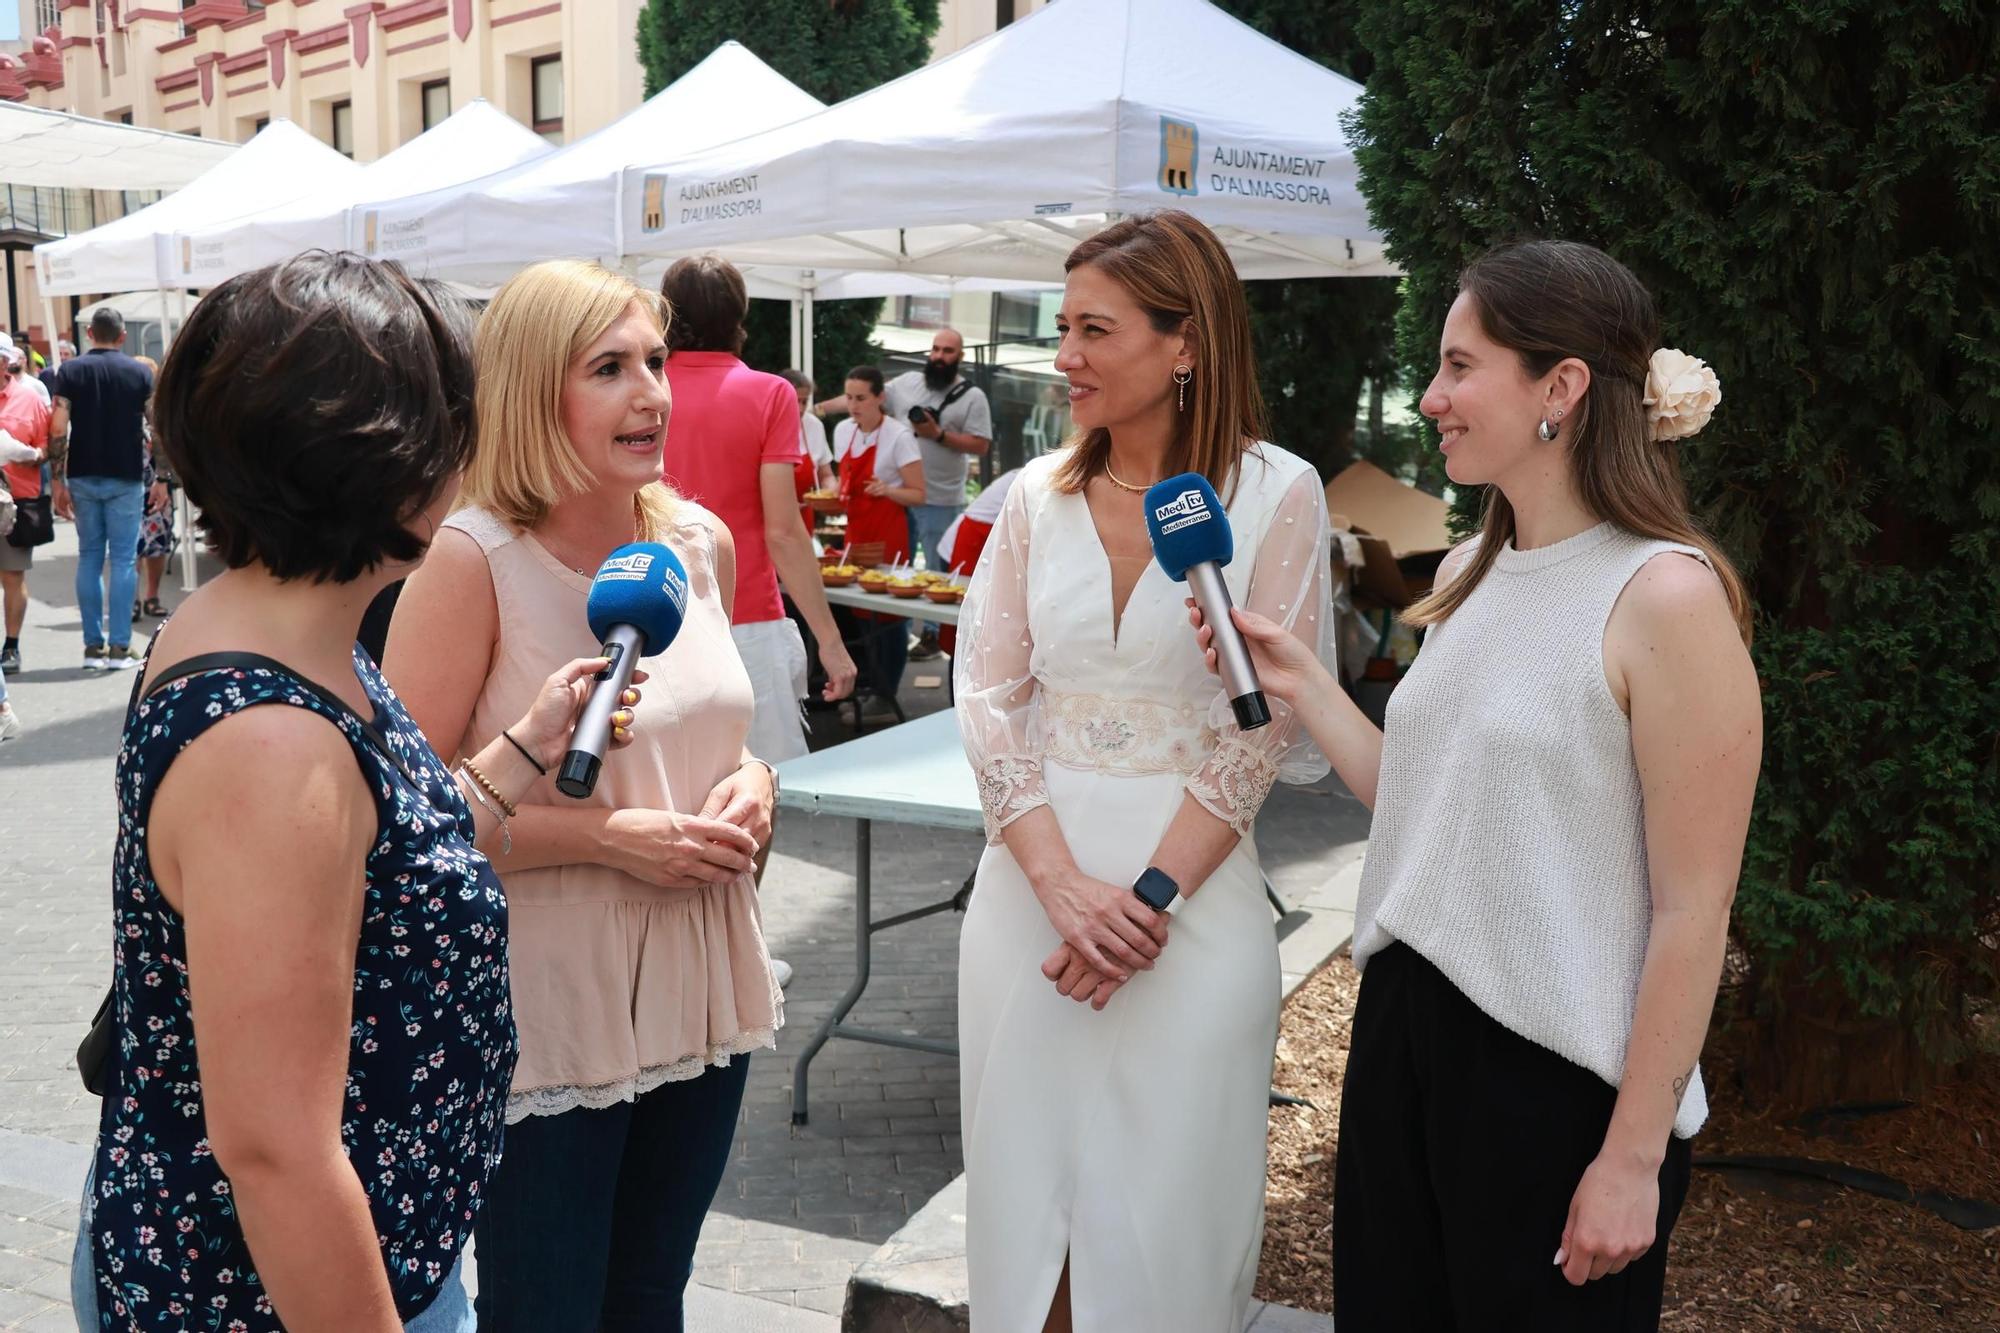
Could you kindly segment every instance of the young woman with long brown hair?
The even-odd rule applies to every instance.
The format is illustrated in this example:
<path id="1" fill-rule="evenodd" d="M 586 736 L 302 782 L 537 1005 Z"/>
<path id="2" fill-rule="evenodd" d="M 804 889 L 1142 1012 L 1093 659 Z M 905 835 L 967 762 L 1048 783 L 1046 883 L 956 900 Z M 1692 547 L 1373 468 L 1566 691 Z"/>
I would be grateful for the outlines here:
<path id="1" fill-rule="evenodd" d="M 1434 592 L 1407 615 L 1430 634 L 1378 732 L 1290 637 L 1256 614 L 1238 614 L 1266 691 L 1289 701 L 1349 787 L 1375 811 L 1352 952 L 1363 974 L 1343 1097 L 1334 1236 L 1336 1321 L 1344 1328 L 1632 1330 L 1657 1328 L 1669 1235 L 1688 1187 L 1691 1137 L 1707 1113 L 1697 1062 L 1717 987 L 1761 751 L 1761 710 L 1747 642 L 1748 600 L 1730 563 L 1690 516 L 1675 450 L 1705 423 L 1721 392 L 1708 368 L 1681 352 L 1660 348 L 1653 300 L 1631 273 L 1599 250 L 1568 242 L 1500 246 L 1468 267 L 1442 333 L 1439 368 L 1420 405 L 1437 425 L 1453 482 L 1489 488 L 1482 532 L 1446 557 Z"/>
<path id="2" fill-rule="evenodd" d="M 1003 504 L 972 584 L 957 666 L 957 711 L 985 810 L 988 839 L 962 937 L 959 995 L 971 1306 L 975 1329 L 1213 1332 L 1242 1326 L 1260 1250 L 1268 1093 L 1280 986 L 1276 945 L 1250 830 L 1273 780 L 1310 781 L 1327 770 L 1285 708 L 1265 727 L 1244 733 L 1182 619 L 1182 589 L 1154 565 L 1141 499 L 1148 485 L 1181 472 L 1201 472 L 1225 500 L 1237 555 L 1225 572 L 1234 600 L 1260 610 L 1308 656 L 1331 659 L 1324 496 L 1312 466 L 1263 440 L 1262 416 L 1243 291 L 1215 235 L 1185 212 L 1123 219 L 1070 254 L 1057 359 L 1082 436 L 1062 452 L 1027 464 Z M 1157 912 L 1134 893 L 1140 878 L 1176 891 L 1184 906 Z"/>

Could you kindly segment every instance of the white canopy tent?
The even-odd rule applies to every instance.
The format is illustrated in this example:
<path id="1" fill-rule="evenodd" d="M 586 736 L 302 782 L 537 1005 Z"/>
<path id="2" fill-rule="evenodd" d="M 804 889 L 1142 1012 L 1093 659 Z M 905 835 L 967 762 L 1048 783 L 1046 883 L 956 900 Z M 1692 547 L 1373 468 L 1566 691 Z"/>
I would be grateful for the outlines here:
<path id="1" fill-rule="evenodd" d="M 152 287 L 159 291 L 163 310 L 169 308 L 167 288 L 180 286 L 178 256 L 170 263 L 170 249 L 188 246 L 187 232 L 274 206 L 356 174 L 358 165 L 285 120 L 276 120 L 244 145 L 232 148 L 221 161 L 166 198 L 114 222 L 35 248 L 47 328 L 56 329 L 53 296 Z M 182 585 L 191 591 L 195 584 L 194 543 L 183 542 Z M 186 320 L 185 291 L 175 297 L 176 316 L 168 326 Z M 190 515 L 183 492 L 179 517 L 183 532 L 189 532 Z"/>
<path id="2" fill-rule="evenodd" d="M 168 258 L 177 268 L 170 276 L 175 286 L 209 287 L 230 277 L 315 249 L 353 249 L 380 258 L 399 258 L 394 237 L 384 237 L 374 223 L 374 207 L 382 202 L 480 178 L 553 154 L 548 141 L 480 98 L 387 155 L 306 195 L 224 224 L 190 231 L 190 245 L 170 247 Z"/>
<path id="3" fill-rule="evenodd" d="M 198 298 L 186 298 L 184 302 L 169 300 L 158 288 L 114 294 L 82 307 L 76 313 L 77 322 L 86 324 L 101 309 L 114 309 L 128 322 L 141 320 L 164 321 L 171 315 L 183 314 L 182 305 L 189 309 L 198 302 Z"/>
<path id="4" fill-rule="evenodd" d="M 12 185 L 85 189 L 176 190 L 225 160 L 237 148 L 235 144 L 111 122 L 65 112 L 0 101 L 0 182 Z"/>
<path id="5" fill-rule="evenodd" d="M 180 259 L 168 253 L 175 244 L 186 246 L 189 233 L 293 200 L 358 173 L 359 166 L 286 120 L 277 120 L 188 185 L 154 204 L 111 223 L 35 248 L 43 294 L 57 295 L 179 285 Z"/>
<path id="6" fill-rule="evenodd" d="M 635 110 L 606 127 L 546 157 L 483 179 L 382 203 L 376 210 L 378 230 L 395 248 L 385 252 L 425 275 L 480 286 L 497 286 L 526 264 L 553 258 L 590 257 L 615 267 L 620 253 L 618 194 L 622 169 L 671 145 L 693 151 L 814 114 L 824 106 L 737 43 L 729 41 Z"/>
<path id="7" fill-rule="evenodd" d="M 813 115 L 826 107 L 735 41 L 726 42 L 646 103 L 611 125 L 546 157 L 491 176 L 382 202 L 371 208 L 385 257 L 398 258 L 416 272 L 491 291 L 527 264 L 550 258 L 588 256 L 656 285 L 671 257 L 647 264 L 623 263 L 618 204 L 624 170 L 630 163 L 654 158 L 666 147 L 690 152 Z M 815 294 L 826 299 L 1010 288 L 1034 284 L 878 272 L 820 275 L 790 266 L 745 265 L 746 284 L 752 296 L 793 301 L 793 362 L 811 373 L 811 300 Z"/>
<path id="8" fill-rule="evenodd" d="M 1244 278 L 1394 274 L 1369 223 L 1341 116 L 1360 97 L 1360 86 L 1277 44 L 1203 0 L 1063 0 L 939 61 L 804 120 L 709 148 L 631 159 L 618 197 L 620 254 L 628 263 L 715 249 L 741 264 L 815 270 L 881 270 L 1059 281 L 1063 259 L 1076 242 L 1119 214 L 1171 206 L 1191 211 L 1218 231 Z"/>

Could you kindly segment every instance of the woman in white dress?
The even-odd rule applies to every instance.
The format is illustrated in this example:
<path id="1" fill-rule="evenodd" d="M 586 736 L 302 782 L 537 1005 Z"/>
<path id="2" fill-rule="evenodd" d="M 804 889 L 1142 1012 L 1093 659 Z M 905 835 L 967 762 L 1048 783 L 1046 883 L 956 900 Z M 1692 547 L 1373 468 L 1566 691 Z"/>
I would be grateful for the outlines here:
<path id="1" fill-rule="evenodd" d="M 1205 474 L 1226 502 L 1237 556 L 1224 572 L 1234 601 L 1262 611 L 1330 660 L 1326 518 L 1320 481 L 1309 464 L 1265 442 L 1242 288 L 1219 241 L 1187 213 L 1167 212 L 1118 222 L 1070 255 L 1058 358 L 1081 437 L 1066 451 L 1030 462 L 1006 500 L 972 585 L 956 680 L 957 711 L 985 810 L 988 841 L 962 936 L 959 997 L 971 1308 L 975 1330 L 1218 1333 L 1241 1328 L 1255 1276 L 1263 1217 L 1267 1101 L 1280 987 L 1275 935 L 1249 833 L 1273 780 L 1313 781 L 1327 768 L 1282 707 L 1267 727 L 1242 733 L 1186 622 L 1185 590 L 1154 565 L 1140 500 L 1147 485 L 1187 470 Z M 1170 879 L 1185 904 L 1156 913 L 1132 888 L 1151 870 Z"/>

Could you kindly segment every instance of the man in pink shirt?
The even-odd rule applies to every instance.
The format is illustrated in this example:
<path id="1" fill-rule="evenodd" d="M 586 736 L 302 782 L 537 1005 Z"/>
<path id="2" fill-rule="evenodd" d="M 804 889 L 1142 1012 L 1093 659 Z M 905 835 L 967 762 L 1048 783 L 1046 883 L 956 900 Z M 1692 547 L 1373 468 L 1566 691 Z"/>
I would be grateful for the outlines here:
<path id="1" fill-rule="evenodd" d="M 0 426 L 17 444 L 3 460 L 7 485 L 16 503 L 41 497 L 41 464 L 47 459 L 52 409 L 23 371 L 23 352 L 9 338 L 0 350 Z M 0 618 L 4 618 L 5 639 L 0 646 L 0 672 L 19 672 L 23 669 L 18 645 L 29 600 L 25 576 L 33 562 L 33 548 L 16 546 L 0 537 Z"/>
<path id="2" fill-rule="evenodd" d="M 775 763 L 808 753 L 799 703 L 806 693 L 806 654 L 797 627 L 784 613 L 779 587 L 790 596 L 816 638 L 828 681 L 824 696 L 831 701 L 850 694 L 857 673 L 827 603 L 810 535 L 800 521 L 793 474 L 801 453 L 797 397 L 782 377 L 752 370 L 739 359 L 749 302 L 742 277 L 733 265 L 711 255 L 679 260 L 667 271 L 662 290 L 672 307 L 666 372 L 675 404 L 664 450 L 664 477 L 683 494 L 717 514 L 729 529 L 736 545 L 736 580 L 731 631 L 755 690 L 756 708 L 748 744 L 752 754 Z"/>

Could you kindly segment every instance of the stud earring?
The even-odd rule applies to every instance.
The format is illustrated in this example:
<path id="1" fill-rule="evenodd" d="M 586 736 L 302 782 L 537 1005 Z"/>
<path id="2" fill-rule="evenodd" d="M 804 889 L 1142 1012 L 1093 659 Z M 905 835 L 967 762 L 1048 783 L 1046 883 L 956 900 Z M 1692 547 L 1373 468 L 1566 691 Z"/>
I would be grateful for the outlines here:
<path id="1" fill-rule="evenodd" d="M 1191 382 L 1193 374 L 1192 369 L 1184 365 L 1177 365 L 1171 375 L 1178 388 L 1178 401 L 1177 410 L 1185 411 L 1185 394 L 1187 385 Z"/>

